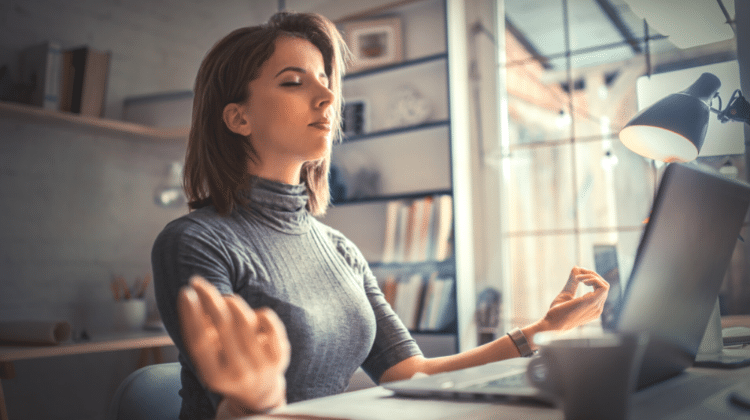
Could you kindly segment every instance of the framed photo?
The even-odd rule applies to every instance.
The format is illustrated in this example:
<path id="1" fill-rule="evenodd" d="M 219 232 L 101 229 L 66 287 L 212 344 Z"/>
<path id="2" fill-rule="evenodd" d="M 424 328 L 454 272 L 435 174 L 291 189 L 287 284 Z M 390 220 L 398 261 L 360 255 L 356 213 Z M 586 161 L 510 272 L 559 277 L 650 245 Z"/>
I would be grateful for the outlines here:
<path id="1" fill-rule="evenodd" d="M 344 28 L 347 44 L 353 54 L 353 60 L 349 71 L 358 71 L 373 67 L 395 63 L 402 60 L 402 38 L 401 21 L 397 18 L 385 18 L 374 20 L 349 23 Z"/>
<path id="2" fill-rule="evenodd" d="M 344 109 L 342 114 L 343 126 L 343 133 L 347 136 L 353 136 L 365 134 L 370 131 L 369 126 L 370 121 L 369 114 L 369 105 L 367 99 L 363 98 L 351 98 L 344 101 Z"/>
<path id="3" fill-rule="evenodd" d="M 602 325 L 606 328 L 614 327 L 615 315 L 616 317 L 615 309 L 622 297 L 623 287 L 620 280 L 620 274 L 618 261 L 617 248 L 615 244 L 593 244 L 593 250 L 595 267 L 595 271 L 601 275 L 610 285 L 610 289 L 601 315 Z"/>

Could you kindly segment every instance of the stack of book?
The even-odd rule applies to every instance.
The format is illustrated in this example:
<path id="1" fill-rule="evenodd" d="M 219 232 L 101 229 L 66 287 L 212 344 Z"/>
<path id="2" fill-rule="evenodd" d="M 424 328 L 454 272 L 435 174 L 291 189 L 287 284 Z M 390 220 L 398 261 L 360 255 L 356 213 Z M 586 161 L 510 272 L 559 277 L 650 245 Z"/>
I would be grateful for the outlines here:
<path id="1" fill-rule="evenodd" d="M 62 49 L 57 42 L 47 42 L 23 49 L 19 55 L 20 82 L 31 88 L 31 93 L 27 103 L 47 109 L 63 111 L 100 118 L 104 112 L 105 97 L 110 63 L 110 53 L 96 50 L 86 46 L 70 49 Z"/>
<path id="2" fill-rule="evenodd" d="M 412 263 L 426 261 L 444 261 L 452 256 L 452 240 L 453 218 L 452 195 L 436 195 L 408 201 L 398 200 L 387 203 L 386 223 L 382 263 Z"/>
<path id="3" fill-rule="evenodd" d="M 387 300 L 406 327 L 412 331 L 440 331 L 449 327 L 455 319 L 455 298 L 454 294 L 455 282 L 453 278 L 439 276 L 436 271 L 428 275 L 418 274 L 412 274 L 400 277 L 390 276 L 381 282 L 381 287 Z"/>

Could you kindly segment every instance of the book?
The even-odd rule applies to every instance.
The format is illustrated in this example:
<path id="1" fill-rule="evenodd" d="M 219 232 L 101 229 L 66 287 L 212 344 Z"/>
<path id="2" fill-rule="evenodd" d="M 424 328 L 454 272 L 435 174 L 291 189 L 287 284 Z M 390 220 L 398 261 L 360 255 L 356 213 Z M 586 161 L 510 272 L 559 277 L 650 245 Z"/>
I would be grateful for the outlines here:
<path id="1" fill-rule="evenodd" d="M 432 233 L 433 241 L 432 250 L 433 248 L 432 258 L 437 261 L 443 261 L 449 258 L 452 254 L 452 247 L 453 209 L 452 196 L 448 195 L 441 195 L 437 197 L 436 212 L 436 218 Z"/>
<path id="2" fill-rule="evenodd" d="M 413 243 L 412 254 L 412 261 L 415 262 L 427 261 L 429 257 L 428 251 L 430 246 L 431 238 L 431 231 L 434 224 L 434 217 L 433 204 L 434 200 L 432 196 L 428 196 L 420 200 L 422 209 L 417 222 L 417 229 L 416 236 Z"/>
<path id="3" fill-rule="evenodd" d="M 71 112 L 73 89 L 73 80 L 75 77 L 75 73 L 72 61 L 72 51 L 66 50 L 61 53 L 61 74 L 60 87 L 59 110 L 66 112 Z"/>
<path id="4" fill-rule="evenodd" d="M 410 210 L 409 206 L 403 205 L 399 205 L 398 211 L 395 235 L 394 253 L 392 262 L 405 262 L 407 253 L 407 245 L 409 212 Z"/>
<path id="5" fill-rule="evenodd" d="M 416 330 L 418 326 L 418 320 L 424 282 L 421 274 L 415 274 L 404 278 L 401 278 L 397 286 L 394 311 L 404 324 L 410 330 Z"/>
<path id="6" fill-rule="evenodd" d="M 396 247 L 397 233 L 399 218 L 399 212 L 402 205 L 400 201 L 389 201 L 386 206 L 386 216 L 385 233 L 383 251 L 381 259 L 381 263 L 389 263 L 394 262 Z"/>
<path id="7" fill-rule="evenodd" d="M 437 303 L 431 312 L 428 324 L 428 329 L 438 331 L 445 329 L 455 320 L 455 300 L 453 296 L 455 281 L 451 278 L 439 278 L 435 280 L 436 288 L 435 298 Z"/>
<path id="8" fill-rule="evenodd" d="M 31 87 L 31 93 L 28 99 L 29 104 L 47 109 L 58 110 L 60 105 L 61 82 L 62 72 L 62 50 L 58 43 L 51 41 L 42 44 L 34 45 L 23 49 L 19 55 L 20 82 Z"/>
<path id="9" fill-rule="evenodd" d="M 403 262 L 412 262 L 412 252 L 414 240 L 417 234 L 416 221 L 419 217 L 419 212 L 421 212 L 421 207 L 418 200 L 413 200 L 405 207 L 407 210 L 407 216 L 404 235 L 403 238 Z"/>
<path id="10" fill-rule="evenodd" d="M 441 311 L 442 299 L 445 282 L 437 278 L 432 278 L 432 298 L 433 303 L 430 308 L 429 312 L 425 314 L 424 324 L 423 329 L 428 330 L 433 330 L 437 322 L 437 319 Z"/>
<path id="11" fill-rule="evenodd" d="M 103 116 L 109 69 L 110 59 L 109 52 L 99 51 L 86 46 L 68 50 L 63 53 L 63 70 L 62 91 L 64 95 L 61 99 L 61 110 L 88 116 L 99 117 Z"/>
<path id="12" fill-rule="evenodd" d="M 397 285 L 398 283 L 396 277 L 391 275 L 387 277 L 382 281 L 380 286 L 383 293 L 386 301 L 392 308 L 395 307 L 395 298 L 397 290 Z"/>
<path id="13" fill-rule="evenodd" d="M 420 254 L 420 242 L 426 211 L 427 202 L 423 199 L 414 199 L 409 206 L 409 213 L 406 243 L 406 253 L 405 262 L 418 262 L 422 260 Z"/>
<path id="14" fill-rule="evenodd" d="M 438 273 L 434 271 L 429 277 L 424 286 L 424 296 L 422 304 L 421 314 L 419 318 L 419 330 L 426 330 L 430 329 L 430 320 L 431 314 L 435 309 L 439 303 L 435 295 L 439 293 L 436 289 L 438 285 L 436 281 Z"/>

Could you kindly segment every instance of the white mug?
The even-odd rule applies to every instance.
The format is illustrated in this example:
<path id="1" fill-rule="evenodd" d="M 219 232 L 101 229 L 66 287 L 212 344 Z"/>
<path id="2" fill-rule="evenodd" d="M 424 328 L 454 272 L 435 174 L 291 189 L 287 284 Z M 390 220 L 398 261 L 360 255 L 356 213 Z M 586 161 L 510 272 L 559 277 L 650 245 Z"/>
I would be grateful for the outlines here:
<path id="1" fill-rule="evenodd" d="M 114 302 L 113 321 L 115 331 L 135 331 L 143 329 L 146 319 L 146 303 L 144 299 L 128 299 Z"/>

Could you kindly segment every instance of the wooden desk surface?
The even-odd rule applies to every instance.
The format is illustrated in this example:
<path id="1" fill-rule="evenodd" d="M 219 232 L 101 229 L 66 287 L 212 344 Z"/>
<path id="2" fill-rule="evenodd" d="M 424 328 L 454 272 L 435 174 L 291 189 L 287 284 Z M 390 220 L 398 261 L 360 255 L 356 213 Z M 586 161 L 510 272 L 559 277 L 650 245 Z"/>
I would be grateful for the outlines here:
<path id="1" fill-rule="evenodd" d="M 10 362 L 19 360 L 58 356 L 135 349 L 169 346 L 174 343 L 165 331 L 147 331 L 143 331 L 102 335 L 96 337 L 90 340 L 75 342 L 68 342 L 55 345 L 0 345 L 0 362 Z"/>
<path id="2" fill-rule="evenodd" d="M 392 392 L 379 387 L 292 404 L 267 416 L 252 416 L 252 420 L 290 419 L 295 418 L 311 420 L 336 419 L 371 420 L 484 419 L 564 420 L 562 409 L 533 405 L 460 400 L 416 399 L 395 397 Z M 736 408 L 727 401 L 732 390 L 750 385 L 750 367 L 740 369 L 700 369 L 692 368 L 679 376 L 636 393 L 632 400 L 628 419 L 691 420 L 727 420 L 750 419 L 750 411 Z"/>

